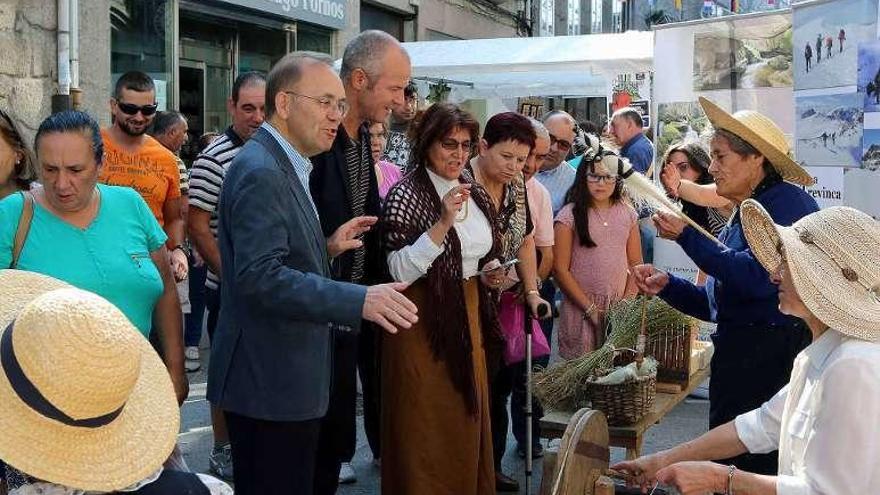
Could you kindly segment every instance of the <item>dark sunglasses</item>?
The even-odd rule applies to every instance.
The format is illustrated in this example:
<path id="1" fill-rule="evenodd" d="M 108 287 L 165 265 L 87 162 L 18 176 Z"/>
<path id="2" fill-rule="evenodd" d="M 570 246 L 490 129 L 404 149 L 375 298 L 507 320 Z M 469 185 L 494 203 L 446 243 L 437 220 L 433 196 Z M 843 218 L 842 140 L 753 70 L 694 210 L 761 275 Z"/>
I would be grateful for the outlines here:
<path id="1" fill-rule="evenodd" d="M 140 112 L 144 117 L 149 116 L 155 114 L 159 105 L 153 104 L 140 106 L 128 103 L 117 101 L 117 105 L 122 112 L 128 115 L 134 115 Z"/>

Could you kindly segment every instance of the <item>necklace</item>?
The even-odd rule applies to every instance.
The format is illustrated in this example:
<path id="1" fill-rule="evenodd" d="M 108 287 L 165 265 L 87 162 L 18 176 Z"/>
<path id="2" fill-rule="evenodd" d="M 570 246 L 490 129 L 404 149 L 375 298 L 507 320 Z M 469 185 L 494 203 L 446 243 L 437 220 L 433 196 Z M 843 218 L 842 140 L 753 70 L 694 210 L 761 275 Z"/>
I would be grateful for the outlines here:
<path id="1" fill-rule="evenodd" d="M 594 210 L 596 214 L 602 222 L 603 227 L 608 227 L 608 223 L 606 218 L 598 211 L 601 209 L 593 207 L 593 211 Z"/>

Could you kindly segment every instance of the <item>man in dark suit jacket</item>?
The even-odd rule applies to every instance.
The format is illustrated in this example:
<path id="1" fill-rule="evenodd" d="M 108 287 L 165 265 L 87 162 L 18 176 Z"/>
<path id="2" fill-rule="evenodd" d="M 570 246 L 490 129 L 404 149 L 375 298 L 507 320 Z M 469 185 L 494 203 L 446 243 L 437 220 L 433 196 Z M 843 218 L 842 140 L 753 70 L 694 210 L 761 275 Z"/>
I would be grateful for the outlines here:
<path id="1" fill-rule="evenodd" d="M 328 236 L 351 219 L 363 215 L 378 216 L 381 212 L 376 174 L 371 156 L 368 126 L 374 122 L 386 122 L 393 106 L 404 105 L 404 92 L 411 74 L 409 57 L 397 40 L 385 32 L 368 30 L 355 37 L 345 49 L 340 74 L 350 108 L 340 125 L 332 149 L 313 158 L 315 167 L 311 175 L 311 192 L 320 217 L 324 234 Z M 330 415 L 337 416 L 339 428 L 331 446 L 339 460 L 348 464 L 355 453 L 356 433 L 356 380 L 359 367 L 363 393 L 364 429 L 375 459 L 380 457 L 379 434 L 379 398 L 378 335 L 371 325 L 362 325 L 359 333 L 345 331 L 338 333 L 335 348 L 338 358 L 334 364 L 334 395 Z M 385 257 L 377 232 L 368 232 L 364 237 L 364 245 L 337 257 L 332 264 L 333 279 L 356 283 L 374 283 L 382 280 L 385 270 Z M 354 473 L 349 465 L 347 476 L 343 481 L 355 481 Z M 330 494 L 336 488 L 332 486 L 323 491 Z"/>
<path id="2" fill-rule="evenodd" d="M 414 305 L 398 292 L 406 287 L 395 283 L 368 287 L 330 280 L 329 259 L 362 244 L 358 237 L 377 221 L 375 217 L 359 217 L 340 226 L 329 239 L 324 236 L 309 190 L 310 157 L 329 149 L 347 107 L 342 83 L 332 69 L 330 57 L 297 51 L 280 60 L 267 77 L 266 121 L 235 158 L 226 175 L 220 201 L 219 243 L 222 269 L 222 304 L 209 373 L 208 398 L 226 414 L 232 447 L 236 490 L 239 495 L 313 494 L 316 480 L 337 475 L 340 464 L 320 449 L 335 426 L 324 420 L 331 398 L 334 324 L 358 328 L 363 320 L 373 321 L 392 333 L 399 327 L 408 328 L 416 319 Z"/>

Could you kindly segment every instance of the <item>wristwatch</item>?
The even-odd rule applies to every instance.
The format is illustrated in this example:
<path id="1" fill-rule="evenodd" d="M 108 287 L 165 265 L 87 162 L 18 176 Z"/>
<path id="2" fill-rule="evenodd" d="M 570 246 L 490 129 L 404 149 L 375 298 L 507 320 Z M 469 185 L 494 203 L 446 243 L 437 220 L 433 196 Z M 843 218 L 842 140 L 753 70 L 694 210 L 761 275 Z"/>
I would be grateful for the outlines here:
<path id="1" fill-rule="evenodd" d="M 182 244 L 176 244 L 170 251 L 179 250 L 184 253 L 185 256 L 189 257 L 189 252 L 186 247 Z"/>

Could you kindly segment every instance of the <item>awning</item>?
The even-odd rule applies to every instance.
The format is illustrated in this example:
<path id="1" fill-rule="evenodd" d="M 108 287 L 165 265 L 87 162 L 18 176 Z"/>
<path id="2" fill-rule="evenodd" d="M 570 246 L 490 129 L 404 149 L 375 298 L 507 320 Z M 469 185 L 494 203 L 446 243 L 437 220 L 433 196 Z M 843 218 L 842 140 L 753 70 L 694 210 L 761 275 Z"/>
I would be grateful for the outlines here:
<path id="1" fill-rule="evenodd" d="M 650 72 L 653 67 L 653 32 L 626 32 L 628 33 L 526 38 L 506 38 L 403 43 L 411 58 L 414 78 L 449 81 L 451 102 L 472 98 L 537 96 L 548 95 L 593 96 L 607 96 L 609 83 L 617 73 Z"/>

